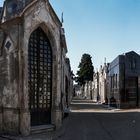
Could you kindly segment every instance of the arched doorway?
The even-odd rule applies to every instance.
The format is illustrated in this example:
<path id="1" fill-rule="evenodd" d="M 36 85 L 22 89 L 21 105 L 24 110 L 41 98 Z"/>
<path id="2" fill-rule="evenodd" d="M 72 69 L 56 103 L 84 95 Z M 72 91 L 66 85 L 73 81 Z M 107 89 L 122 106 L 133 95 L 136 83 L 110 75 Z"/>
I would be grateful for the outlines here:
<path id="1" fill-rule="evenodd" d="M 39 125 L 50 124 L 51 122 L 51 107 L 52 87 L 52 52 L 51 47 L 49 41 L 47 37 L 41 28 L 37 28 L 31 35 L 29 40 L 28 53 L 28 71 L 29 79 L 28 77 L 29 101 L 29 105 L 31 116 L 31 124 L 32 126 Z"/>

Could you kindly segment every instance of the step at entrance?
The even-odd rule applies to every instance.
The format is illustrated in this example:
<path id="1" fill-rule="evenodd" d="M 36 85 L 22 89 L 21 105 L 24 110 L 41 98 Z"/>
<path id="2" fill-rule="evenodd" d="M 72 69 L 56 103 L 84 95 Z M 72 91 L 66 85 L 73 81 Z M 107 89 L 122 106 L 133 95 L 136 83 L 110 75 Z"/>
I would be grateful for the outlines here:
<path id="1" fill-rule="evenodd" d="M 45 125 L 35 126 L 31 127 L 31 134 L 44 133 L 42 132 L 54 131 L 55 129 L 55 125 L 49 124 L 51 125 Z"/>

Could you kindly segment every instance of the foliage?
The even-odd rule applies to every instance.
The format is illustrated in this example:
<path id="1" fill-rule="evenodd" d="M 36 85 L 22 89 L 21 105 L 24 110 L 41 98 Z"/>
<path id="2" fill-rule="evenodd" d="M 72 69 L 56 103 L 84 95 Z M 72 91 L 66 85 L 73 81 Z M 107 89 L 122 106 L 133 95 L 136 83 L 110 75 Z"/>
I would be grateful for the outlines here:
<path id="1" fill-rule="evenodd" d="M 85 53 L 85 54 L 82 55 L 81 62 L 80 62 L 78 67 L 79 69 L 77 72 L 76 83 L 77 81 L 79 85 L 83 85 L 85 82 L 86 81 L 92 81 L 93 79 L 93 75 L 94 69 L 91 58 L 92 58 L 90 55 Z"/>

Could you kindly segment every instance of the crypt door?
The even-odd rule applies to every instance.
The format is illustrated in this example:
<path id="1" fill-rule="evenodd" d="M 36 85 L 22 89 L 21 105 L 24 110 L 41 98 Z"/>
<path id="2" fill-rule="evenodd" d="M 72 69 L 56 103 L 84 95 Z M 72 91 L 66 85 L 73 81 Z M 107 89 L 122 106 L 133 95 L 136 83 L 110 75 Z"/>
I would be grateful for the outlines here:
<path id="1" fill-rule="evenodd" d="M 126 89 L 127 93 L 125 94 L 127 94 L 127 98 L 129 105 L 129 107 L 137 107 L 138 105 L 138 78 L 136 77 L 128 77 L 126 83 Z"/>
<path id="2" fill-rule="evenodd" d="M 41 28 L 38 28 L 32 33 L 29 40 L 28 53 L 28 72 L 29 78 L 28 76 L 29 101 L 29 105 L 31 117 L 31 126 L 39 125 L 50 124 L 51 122 L 51 107 L 52 87 L 52 54 L 51 47 L 49 41 L 47 37 Z"/>

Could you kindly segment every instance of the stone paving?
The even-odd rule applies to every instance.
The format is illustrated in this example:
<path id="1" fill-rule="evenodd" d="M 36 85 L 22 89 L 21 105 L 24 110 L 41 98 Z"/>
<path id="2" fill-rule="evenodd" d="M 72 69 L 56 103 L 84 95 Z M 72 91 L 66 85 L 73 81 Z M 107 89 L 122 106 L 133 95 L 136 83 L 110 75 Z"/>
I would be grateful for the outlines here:
<path id="1" fill-rule="evenodd" d="M 78 101 L 73 101 L 71 107 L 71 112 L 69 116 L 63 126 L 56 140 L 140 140 L 140 132 L 139 134 L 140 126 L 140 109 L 134 109 L 128 110 L 130 109 L 125 110 L 121 110 L 113 108 L 108 108 L 108 106 L 106 105 L 101 105 L 96 103 Z"/>
<path id="2" fill-rule="evenodd" d="M 114 108 L 110 108 L 109 109 L 107 105 L 101 105 L 97 103 L 93 103 L 92 101 L 88 100 L 89 101 L 81 100 L 73 100 L 71 107 L 69 116 L 65 119 L 64 119 L 62 127 L 58 130 L 54 132 L 49 132 L 40 134 L 36 134 L 26 137 L 16 137 L 11 140 L 140 140 L 140 132 L 139 134 L 140 126 L 140 109 L 123 110 L 119 110 Z M 1 138 L 0 138 L 0 140 L 6 140 Z"/>

